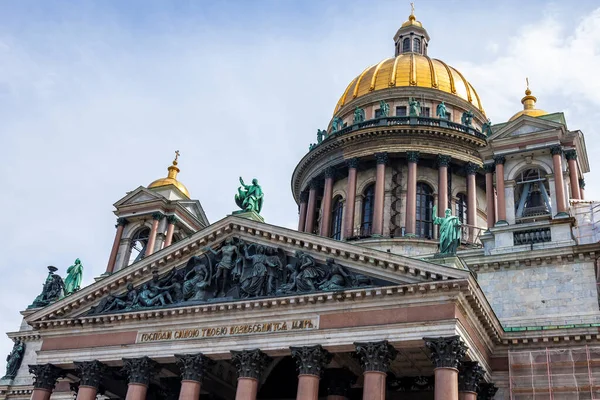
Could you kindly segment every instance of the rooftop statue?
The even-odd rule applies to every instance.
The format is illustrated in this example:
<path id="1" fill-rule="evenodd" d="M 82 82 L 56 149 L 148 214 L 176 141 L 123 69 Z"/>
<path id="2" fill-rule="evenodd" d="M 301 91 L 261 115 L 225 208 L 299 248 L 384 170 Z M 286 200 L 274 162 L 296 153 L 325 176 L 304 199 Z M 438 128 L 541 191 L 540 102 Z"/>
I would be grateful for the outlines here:
<path id="1" fill-rule="evenodd" d="M 492 131 L 491 127 L 492 123 L 490 119 L 488 118 L 486 122 L 482 125 L 482 133 L 488 137 L 489 137 L 492 135 Z"/>
<path id="2" fill-rule="evenodd" d="M 444 102 L 442 101 L 436 108 L 436 116 L 437 116 L 441 119 L 448 119 L 447 113 L 447 109 Z"/>
<path id="3" fill-rule="evenodd" d="M 388 117 L 389 115 L 390 107 L 388 103 L 382 100 L 380 102 L 380 107 L 381 117 Z"/>
<path id="4" fill-rule="evenodd" d="M 456 255 L 456 252 L 460 243 L 461 235 L 461 227 L 462 225 L 458 217 L 451 215 L 451 210 L 446 208 L 445 217 L 437 217 L 437 206 L 433 206 L 433 223 L 436 225 L 440 225 L 439 232 L 439 254 L 444 255 L 452 256 Z"/>
<path id="5" fill-rule="evenodd" d="M 326 130 L 322 130 L 318 129 L 317 134 L 317 144 L 320 144 L 326 137 L 327 139 L 327 132 Z"/>
<path id="6" fill-rule="evenodd" d="M 80 289 L 82 280 L 83 266 L 79 258 L 77 258 L 74 263 L 74 265 L 70 266 L 67 270 L 67 276 L 64 281 L 64 287 L 65 295 L 71 294 Z"/>
<path id="7" fill-rule="evenodd" d="M 353 123 L 359 123 L 364 121 L 365 119 L 365 115 L 364 110 L 358 107 L 355 108 L 354 114 Z"/>
<path id="8" fill-rule="evenodd" d="M 417 101 L 412 97 L 410 98 L 409 99 L 409 116 L 412 117 L 417 117 L 420 115 L 421 111 L 421 106 L 419 101 Z"/>
<path id="9" fill-rule="evenodd" d="M 25 348 L 25 342 L 17 340 L 14 344 L 13 348 L 11 352 L 7 357 L 6 373 L 1 379 L 14 379 L 21 364 L 24 356 Z"/>
<path id="10" fill-rule="evenodd" d="M 464 125 L 469 127 L 472 126 L 472 120 L 474 115 L 473 115 L 472 111 L 468 110 L 470 111 L 463 112 L 461 119 L 461 123 Z"/>
<path id="11" fill-rule="evenodd" d="M 53 272 L 57 272 L 57 268 L 53 266 L 48 266 L 49 273 L 45 282 L 43 285 L 42 293 L 38 295 L 32 304 L 27 308 L 33 308 L 44 307 L 54 301 L 58 300 L 64 296 L 64 283 L 62 278 L 58 275 Z"/>
<path id="12" fill-rule="evenodd" d="M 343 121 L 339 116 L 338 118 L 337 116 L 333 118 L 332 123 L 332 132 L 336 132 L 343 128 Z"/>
<path id="13" fill-rule="evenodd" d="M 237 211 L 233 214 L 245 212 L 255 212 L 259 215 L 262 209 L 264 193 L 258 183 L 258 179 L 253 179 L 251 185 L 246 185 L 241 176 L 239 180 L 242 186 L 238 187 L 238 194 L 235 195 L 235 201 L 242 211 Z"/>

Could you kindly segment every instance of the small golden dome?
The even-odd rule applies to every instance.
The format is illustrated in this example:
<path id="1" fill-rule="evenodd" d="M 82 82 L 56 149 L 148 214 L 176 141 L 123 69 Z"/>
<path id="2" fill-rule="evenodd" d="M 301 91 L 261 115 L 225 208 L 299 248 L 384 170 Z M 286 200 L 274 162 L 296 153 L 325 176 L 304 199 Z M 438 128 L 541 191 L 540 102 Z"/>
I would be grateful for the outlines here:
<path id="1" fill-rule="evenodd" d="M 416 26 L 422 28 L 423 28 L 422 24 L 421 22 L 416 20 L 416 18 L 414 14 L 414 7 L 412 3 L 411 2 L 412 10 L 412 11 L 408 18 L 408 20 L 404 22 L 401 26 L 401 28 L 403 28 L 411 26 Z"/>
<path id="2" fill-rule="evenodd" d="M 358 76 L 352 80 L 339 100 L 335 109 L 337 113 L 344 105 L 352 100 L 378 90 L 382 90 L 395 87 L 405 87 L 412 86 L 436 89 L 457 96 L 473 105 L 484 114 L 484 110 L 477 93 L 473 87 L 459 71 L 439 60 L 415 53 L 403 53 L 393 58 L 389 58 L 369 67 Z"/>
<path id="3" fill-rule="evenodd" d="M 177 175 L 181 170 L 177 167 L 178 162 L 177 162 L 179 155 L 179 151 L 176 151 L 176 156 L 171 166 L 168 167 L 168 176 L 165 178 L 161 178 L 154 181 L 148 185 L 148 188 L 154 188 L 172 185 L 181 191 L 188 199 L 191 198 L 189 193 L 186 187 L 181 182 L 176 179 Z"/>
<path id="4" fill-rule="evenodd" d="M 523 105 L 523 109 L 512 116 L 508 121 L 512 121 L 523 115 L 527 115 L 533 117 L 537 117 L 549 114 L 547 112 L 540 109 L 536 109 L 535 105 L 538 99 L 530 93 L 532 93 L 529 87 L 528 79 L 526 79 L 527 83 L 527 87 L 525 92 L 525 96 L 520 100 Z"/>

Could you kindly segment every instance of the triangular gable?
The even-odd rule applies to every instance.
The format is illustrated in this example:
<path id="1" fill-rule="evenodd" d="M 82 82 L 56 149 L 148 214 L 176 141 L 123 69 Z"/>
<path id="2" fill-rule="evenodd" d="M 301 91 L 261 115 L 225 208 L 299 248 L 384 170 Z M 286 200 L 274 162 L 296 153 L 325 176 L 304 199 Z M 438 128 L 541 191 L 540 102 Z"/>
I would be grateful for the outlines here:
<path id="1" fill-rule="evenodd" d="M 555 122 L 525 115 L 523 115 L 512 121 L 507 123 L 500 127 L 488 138 L 488 142 L 498 141 L 499 140 L 518 137 L 526 135 L 539 134 L 546 132 L 554 131 L 558 130 L 562 132 L 564 131 L 564 125 L 560 123 Z"/>
<path id="2" fill-rule="evenodd" d="M 178 271 L 185 267 L 191 267 L 190 260 L 203 254 L 207 246 L 217 250 L 229 238 L 276 249 L 279 254 L 293 255 L 297 251 L 301 251 L 311 256 L 318 265 L 323 265 L 330 256 L 353 276 L 354 281 L 360 281 L 362 276 L 369 278 L 374 285 L 418 283 L 457 279 L 466 279 L 471 275 L 468 271 L 460 270 L 394 254 L 366 248 L 360 246 L 266 224 L 237 217 L 229 216 L 183 240 L 84 288 L 77 292 L 29 315 L 26 319 L 28 323 L 84 314 L 109 296 L 121 295 L 127 291 L 126 287 L 129 283 L 135 288 L 151 280 L 156 270 L 161 280 L 174 268 Z M 217 297 L 211 304 L 216 304 L 220 301 Z"/>
<path id="3" fill-rule="evenodd" d="M 114 204 L 115 208 L 119 209 L 117 208 L 127 205 L 158 200 L 164 200 L 164 197 L 144 187 L 141 186 L 129 193 Z"/>

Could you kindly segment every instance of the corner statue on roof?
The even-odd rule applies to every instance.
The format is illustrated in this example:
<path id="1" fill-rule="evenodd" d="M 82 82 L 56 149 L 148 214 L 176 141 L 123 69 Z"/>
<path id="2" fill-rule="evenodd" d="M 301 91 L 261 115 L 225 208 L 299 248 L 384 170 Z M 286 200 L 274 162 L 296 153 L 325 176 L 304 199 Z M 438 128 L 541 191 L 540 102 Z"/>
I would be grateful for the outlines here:
<path id="1" fill-rule="evenodd" d="M 252 180 L 252 185 L 246 185 L 241 176 L 239 179 L 241 185 L 238 189 L 238 194 L 235 195 L 235 203 L 242 209 L 233 213 L 251 212 L 253 211 L 260 215 L 262 208 L 264 194 L 256 178 Z"/>
<path id="2" fill-rule="evenodd" d="M 461 223 L 458 217 L 451 215 L 451 210 L 446 208 L 445 217 L 437 217 L 437 206 L 434 206 L 432 218 L 435 225 L 440 225 L 439 232 L 439 254 L 452 256 L 455 255 L 460 243 L 461 235 Z"/>
<path id="3" fill-rule="evenodd" d="M 72 266 L 67 269 L 67 276 L 64 281 L 64 287 L 65 295 L 69 295 L 80 289 L 82 281 L 83 267 L 79 258 L 77 258 Z"/>

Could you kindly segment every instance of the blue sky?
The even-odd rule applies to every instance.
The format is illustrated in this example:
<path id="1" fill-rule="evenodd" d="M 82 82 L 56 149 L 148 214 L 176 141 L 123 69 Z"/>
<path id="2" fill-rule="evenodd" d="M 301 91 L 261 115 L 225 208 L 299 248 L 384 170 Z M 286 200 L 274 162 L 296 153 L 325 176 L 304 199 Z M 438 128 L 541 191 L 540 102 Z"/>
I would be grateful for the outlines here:
<path id="1" fill-rule="evenodd" d="M 4 251 L 0 267 L 6 285 L 0 295 L 0 331 L 18 330 L 21 311 L 38 295 L 48 265 L 56 265 L 61 273 L 79 256 L 85 265 L 84 283 L 103 272 L 114 236 L 113 204 L 129 191 L 165 175 L 175 149 L 181 150 L 181 180 L 202 203 L 211 222 L 233 211 L 238 176 L 259 178 L 266 192 L 264 216 L 268 222 L 294 228 L 298 213 L 290 193 L 290 179 L 293 168 L 330 119 L 337 100 L 348 83 L 366 67 L 394 54 L 392 36 L 410 12 L 409 2 L 353 0 L 303 1 L 5 1 L 0 1 L 0 178 L 4 229 L 0 233 Z M 489 117 L 500 123 L 520 109 L 526 75 L 540 107 L 548 111 L 564 111 L 570 128 L 584 131 L 592 165 L 586 196 L 600 199 L 600 190 L 592 184 L 600 172 L 600 164 L 594 157 L 600 146 L 596 124 L 600 117 L 600 80 L 595 78 L 600 68 L 600 6 L 596 1 L 560 2 L 416 1 L 416 14 L 431 34 L 430 55 L 458 68 L 477 90 Z M 11 348 L 10 340 L 0 337 L 0 361 Z"/>

